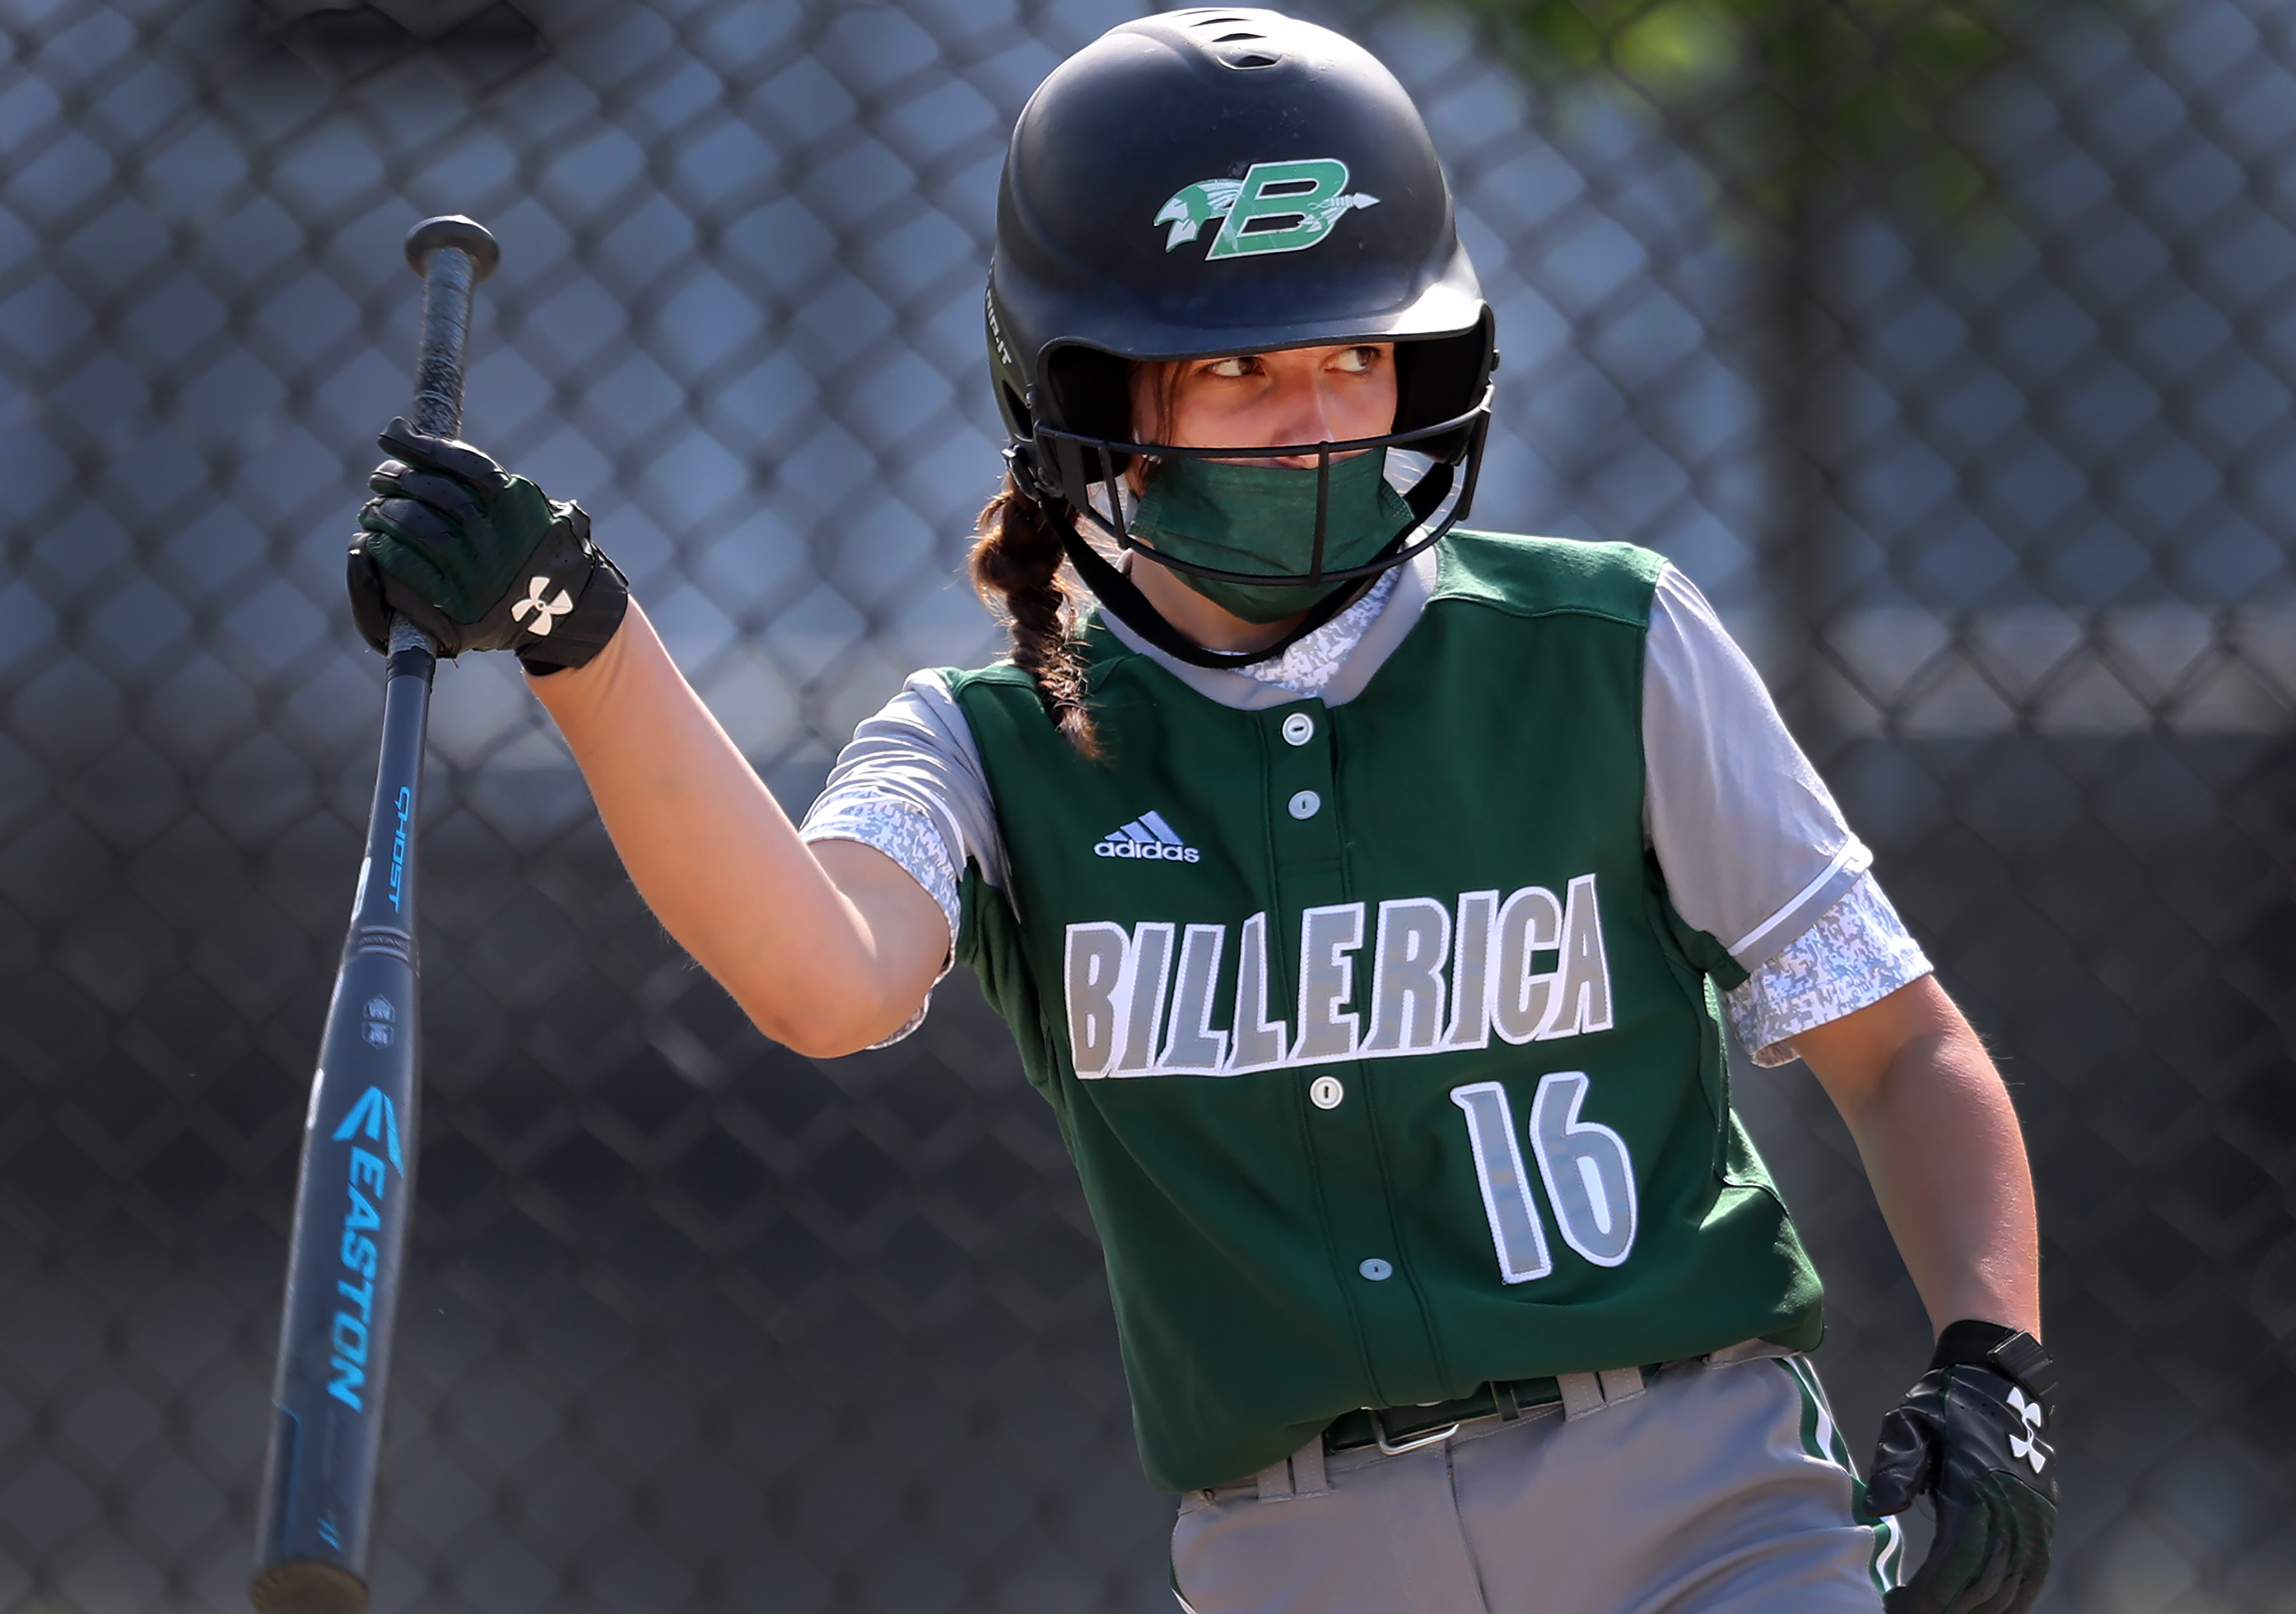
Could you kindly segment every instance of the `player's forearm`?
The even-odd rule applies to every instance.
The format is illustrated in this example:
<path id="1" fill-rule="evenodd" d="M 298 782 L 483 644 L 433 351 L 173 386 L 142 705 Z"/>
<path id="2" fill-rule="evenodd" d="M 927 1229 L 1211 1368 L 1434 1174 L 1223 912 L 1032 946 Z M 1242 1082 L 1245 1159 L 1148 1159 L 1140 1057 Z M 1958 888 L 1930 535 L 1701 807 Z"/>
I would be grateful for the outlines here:
<path id="1" fill-rule="evenodd" d="M 1881 1003 L 1797 1040 L 1797 1047 L 1836 1101 L 1857 1143 L 1875 1196 L 1935 1329 L 1966 1317 L 1999 1322 L 2040 1336 L 2038 1230 L 2031 1180 L 2018 1122 L 2005 1086 L 1978 1037 L 1932 977 L 1923 977 Z"/>
<path id="2" fill-rule="evenodd" d="M 845 1053 L 891 1033 L 915 1005 L 899 1003 L 900 978 L 917 972 L 887 958 L 868 918 L 833 882 L 771 794 L 681 674 L 635 600 L 621 630 L 589 666 L 530 680 L 581 766 L 606 828 L 638 890 L 669 934 L 724 985 L 767 1034 L 809 1054 Z"/>

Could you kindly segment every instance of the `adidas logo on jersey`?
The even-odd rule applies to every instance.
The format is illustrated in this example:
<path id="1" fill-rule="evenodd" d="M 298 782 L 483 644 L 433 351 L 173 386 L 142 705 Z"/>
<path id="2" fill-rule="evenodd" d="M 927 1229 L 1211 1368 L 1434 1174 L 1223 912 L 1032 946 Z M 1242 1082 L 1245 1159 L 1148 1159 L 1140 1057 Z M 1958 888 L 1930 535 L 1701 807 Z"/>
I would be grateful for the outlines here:
<path id="1" fill-rule="evenodd" d="M 1150 811 L 1103 838 L 1094 848 L 1095 854 L 1103 857 L 1173 861 L 1194 863 L 1201 861 L 1198 849 L 1187 845 L 1157 811 Z"/>

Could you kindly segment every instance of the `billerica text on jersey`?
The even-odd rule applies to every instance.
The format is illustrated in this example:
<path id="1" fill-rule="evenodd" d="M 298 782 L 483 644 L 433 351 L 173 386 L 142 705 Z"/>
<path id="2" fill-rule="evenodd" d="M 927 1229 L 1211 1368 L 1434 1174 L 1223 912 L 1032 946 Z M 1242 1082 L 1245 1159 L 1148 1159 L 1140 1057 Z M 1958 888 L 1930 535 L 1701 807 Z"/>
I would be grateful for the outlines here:
<path id="1" fill-rule="evenodd" d="M 1464 893 L 1451 902 L 1419 896 L 1379 902 L 1373 935 L 1367 902 L 1308 908 L 1300 915 L 1300 977 L 1292 1018 L 1271 1019 L 1267 913 L 1243 920 L 1226 1029 L 1212 1025 L 1230 926 L 1151 920 L 1076 922 L 1066 926 L 1063 975 L 1069 1032 L 1077 1076 L 1233 1075 L 1351 1059 L 1426 1055 L 1486 1047 L 1493 1032 L 1510 1044 L 1571 1036 L 1611 1026 L 1611 1001 L 1595 875 L 1572 877 L 1562 899 L 1543 886 Z M 1371 941 L 1369 994 L 1356 1009 L 1357 957 Z"/>

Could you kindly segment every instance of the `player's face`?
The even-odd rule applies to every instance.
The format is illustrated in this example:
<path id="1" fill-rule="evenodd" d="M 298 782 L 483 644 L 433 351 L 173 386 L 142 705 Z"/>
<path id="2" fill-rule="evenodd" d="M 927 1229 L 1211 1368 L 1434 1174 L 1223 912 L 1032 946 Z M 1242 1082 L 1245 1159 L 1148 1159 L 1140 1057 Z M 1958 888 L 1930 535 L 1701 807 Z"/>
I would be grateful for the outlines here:
<path id="1" fill-rule="evenodd" d="M 1137 367 L 1134 378 L 1134 417 L 1151 440 L 1186 447 L 1251 447 L 1346 441 L 1382 435 L 1391 430 L 1398 399 L 1392 345 L 1386 342 L 1285 350 Z M 1298 466 L 1316 464 L 1312 455 L 1238 462 Z"/>

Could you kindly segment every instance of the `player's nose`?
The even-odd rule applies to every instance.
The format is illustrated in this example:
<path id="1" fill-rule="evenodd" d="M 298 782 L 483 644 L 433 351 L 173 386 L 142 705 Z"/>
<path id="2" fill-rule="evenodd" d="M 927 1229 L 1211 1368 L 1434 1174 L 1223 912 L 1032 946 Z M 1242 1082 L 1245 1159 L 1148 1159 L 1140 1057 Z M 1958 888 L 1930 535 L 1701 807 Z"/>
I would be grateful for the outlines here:
<path id="1" fill-rule="evenodd" d="M 1338 441 L 1340 436 L 1334 425 L 1335 412 L 1330 383 L 1319 366 L 1279 375 L 1276 417 L 1269 440 L 1275 444 L 1307 444 Z M 1310 454 L 1280 457 L 1278 463 L 1290 466 L 1313 466 L 1318 457 Z"/>

